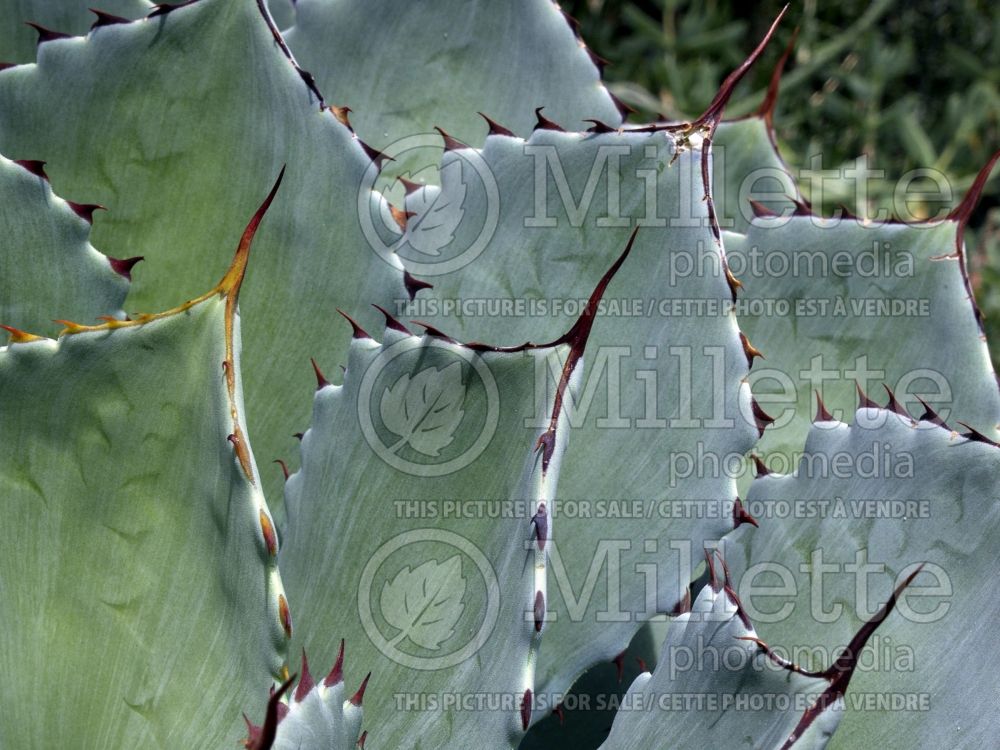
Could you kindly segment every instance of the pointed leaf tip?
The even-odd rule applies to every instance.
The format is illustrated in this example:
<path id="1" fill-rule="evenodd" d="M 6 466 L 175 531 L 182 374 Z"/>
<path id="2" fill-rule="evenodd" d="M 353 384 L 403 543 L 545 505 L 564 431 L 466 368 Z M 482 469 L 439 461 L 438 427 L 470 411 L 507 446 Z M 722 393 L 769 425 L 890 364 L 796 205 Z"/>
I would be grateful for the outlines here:
<path id="1" fill-rule="evenodd" d="M 317 380 L 317 386 L 316 391 L 321 390 L 326 387 L 330 386 L 330 382 L 326 379 L 314 358 L 310 358 L 311 363 Z"/>
<path id="2" fill-rule="evenodd" d="M 413 301 L 419 291 L 433 288 L 433 284 L 413 277 L 408 271 L 404 271 L 403 281 L 411 301 Z"/>
<path id="3" fill-rule="evenodd" d="M 44 337 L 38 336 L 7 325 L 0 324 L 0 329 L 7 331 L 10 336 L 9 343 L 14 344 L 27 343 L 44 340 Z"/>
<path id="4" fill-rule="evenodd" d="M 550 130 L 560 132 L 565 132 L 564 128 L 541 114 L 544 107 L 538 107 L 535 109 L 536 123 L 533 130 Z"/>
<path id="5" fill-rule="evenodd" d="M 90 28 L 92 31 L 98 28 L 107 26 L 131 23 L 130 19 L 125 18 L 115 15 L 93 8 L 88 8 L 89 11 L 94 14 L 97 18 Z"/>
<path id="6" fill-rule="evenodd" d="M 532 712 L 532 692 L 530 688 L 528 688 L 523 693 L 521 702 L 520 711 L 521 722 L 523 731 L 526 731 L 530 723 Z"/>
<path id="7" fill-rule="evenodd" d="M 93 217 L 96 210 L 107 210 L 105 206 L 98 204 L 83 204 L 70 201 L 66 202 L 74 212 L 81 218 L 89 224 L 93 224 Z"/>
<path id="8" fill-rule="evenodd" d="M 753 362 L 755 358 L 764 358 L 763 354 L 755 347 L 752 344 L 744 333 L 741 331 L 739 335 L 744 352 L 747 359 L 748 367 L 752 368 Z"/>
<path id="9" fill-rule="evenodd" d="M 137 263 L 144 260 L 144 256 L 136 256 L 125 259 L 119 259 L 107 256 L 109 262 L 113 270 L 127 280 L 132 281 L 131 271 Z"/>
<path id="10" fill-rule="evenodd" d="M 357 142 L 368 157 L 378 170 L 382 169 L 385 161 L 394 161 L 394 159 L 385 153 L 371 146 L 361 139 L 356 137 Z"/>
<path id="11" fill-rule="evenodd" d="M 290 473 L 287 464 L 281 459 L 276 459 L 272 462 L 279 465 L 283 475 L 284 479 L 287 481 L 290 475 Z"/>
<path id="12" fill-rule="evenodd" d="M 328 108 L 338 121 L 353 133 L 354 131 L 349 120 L 349 115 L 352 111 L 350 107 L 345 106 L 341 107 L 334 105 L 330 105 Z"/>
<path id="13" fill-rule="evenodd" d="M 908 418 L 909 414 L 898 401 L 892 389 L 888 385 L 882 384 L 888 396 L 888 402 L 885 408 L 897 414 Z"/>
<path id="14" fill-rule="evenodd" d="M 856 382 L 856 389 L 858 397 L 858 409 L 862 408 L 879 409 L 880 407 L 865 394 L 860 385 L 860 383 Z"/>
<path id="15" fill-rule="evenodd" d="M 741 499 L 737 497 L 734 502 L 733 513 L 734 529 L 744 524 L 748 524 L 759 528 L 759 523 L 755 517 L 747 511 L 743 504 Z M 758 469 L 757 477 L 765 476 L 769 473 L 763 463 L 755 454 L 754 459 L 757 463 Z"/>
<path id="16" fill-rule="evenodd" d="M 324 680 L 324 686 L 330 687 L 343 682 L 343 669 L 345 645 L 345 640 L 341 638 L 338 654 L 335 663 L 330 672 Z"/>
<path id="17" fill-rule="evenodd" d="M 306 652 L 303 647 L 301 660 L 302 666 L 301 677 L 295 691 L 294 698 L 296 702 L 300 702 L 304 700 L 308 694 L 315 686 L 314 680 L 309 670 Z"/>
<path id="18" fill-rule="evenodd" d="M 486 122 L 489 128 L 488 133 L 489 136 L 497 136 L 516 137 L 512 131 L 501 125 L 482 112 L 477 112 Z"/>
<path id="19" fill-rule="evenodd" d="M 693 123 L 693 127 L 707 127 L 712 133 L 721 119 L 723 111 L 736 86 L 759 58 L 772 38 L 779 24 L 789 9 L 790 5 L 786 4 L 772 23 L 764 37 L 750 55 L 734 70 L 728 75 L 721 85 L 715 97 L 701 116 Z"/>
<path id="20" fill-rule="evenodd" d="M 373 306 L 382 313 L 385 319 L 385 328 L 403 333 L 407 335 L 413 335 L 399 320 L 392 315 L 383 307 L 377 304 L 373 304 Z"/>
<path id="21" fill-rule="evenodd" d="M 285 175 L 286 166 L 283 165 L 275 182 L 262 204 L 258 208 L 248 223 L 241 238 L 232 262 L 229 268 L 217 287 L 219 293 L 229 296 L 237 297 L 245 274 L 252 242 L 258 228 L 262 220 L 272 203 Z"/>
<path id="22" fill-rule="evenodd" d="M 919 420 L 922 421 L 926 421 L 937 425 L 946 429 L 950 429 L 945 422 L 936 411 L 936 410 L 920 397 L 916 396 L 917 399 L 925 409 Z"/>
<path id="23" fill-rule="evenodd" d="M 766 413 L 759 405 L 755 398 L 751 398 L 751 410 L 760 436 L 762 436 L 766 428 L 776 420 Z"/>
<path id="24" fill-rule="evenodd" d="M 337 312 L 351 324 L 352 328 L 352 338 L 357 339 L 371 339 L 371 337 L 357 322 L 341 309 L 336 308 Z"/>
<path id="25" fill-rule="evenodd" d="M 593 125 L 587 129 L 587 132 L 597 134 L 617 132 L 617 129 L 612 127 L 609 125 L 598 119 L 592 118 L 586 118 L 583 122 L 589 122 Z"/>
<path id="26" fill-rule="evenodd" d="M 996 447 L 1000 447 L 1000 444 L 988 437 L 965 422 L 959 421 L 958 422 L 962 427 L 966 428 L 967 432 L 963 433 L 962 437 L 968 440 L 987 444 Z"/>
<path id="27" fill-rule="evenodd" d="M 545 607 L 545 601 L 543 592 L 539 590 L 536 593 L 533 606 L 534 628 L 536 633 L 540 632 L 544 623 Z"/>
<path id="28" fill-rule="evenodd" d="M 357 691 L 350 699 L 350 703 L 356 706 L 361 706 L 365 692 L 371 676 L 371 671 L 365 677 Z"/>
<path id="29" fill-rule="evenodd" d="M 14 162 L 32 174 L 43 179 L 48 182 L 49 178 L 44 168 L 47 162 L 38 160 L 16 160 Z"/>
<path id="30" fill-rule="evenodd" d="M 830 422 L 835 421 L 834 418 L 826 408 L 818 390 L 815 392 L 817 407 L 814 422 Z"/>
<path id="31" fill-rule="evenodd" d="M 38 33 L 37 45 L 60 39 L 67 39 L 72 37 L 73 35 L 66 33 L 55 31 L 47 28 L 39 24 L 29 21 L 24 24 L 34 29 Z"/>
<path id="32" fill-rule="evenodd" d="M 436 126 L 435 128 L 444 140 L 444 152 L 469 149 L 470 147 L 454 138 L 441 128 Z"/>

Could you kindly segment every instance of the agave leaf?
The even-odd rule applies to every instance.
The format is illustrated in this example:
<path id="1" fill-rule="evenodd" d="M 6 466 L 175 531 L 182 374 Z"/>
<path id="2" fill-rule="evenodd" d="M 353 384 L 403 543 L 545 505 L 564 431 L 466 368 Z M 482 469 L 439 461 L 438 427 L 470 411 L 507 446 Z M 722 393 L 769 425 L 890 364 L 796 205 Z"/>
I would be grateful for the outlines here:
<path id="1" fill-rule="evenodd" d="M 999 684 L 990 654 L 995 638 L 992 618 L 982 616 L 992 605 L 1000 539 L 1000 449 L 961 427 L 964 436 L 933 423 L 933 411 L 919 423 L 890 410 L 859 407 L 850 426 L 836 421 L 817 422 L 811 430 L 795 474 L 765 476 L 754 481 L 746 502 L 761 515 L 761 528 L 727 545 L 727 557 L 738 592 L 751 616 L 766 619 L 769 636 L 784 649 L 781 653 L 809 668 L 818 653 L 803 646 L 813 642 L 818 622 L 830 643 L 842 649 L 859 623 L 888 599 L 892 578 L 898 581 L 923 564 L 911 590 L 898 601 L 898 615 L 860 656 L 862 666 L 851 683 L 862 699 L 846 702 L 846 712 L 833 746 L 846 748 L 915 746 L 976 748 L 990 745 L 996 732 L 990 717 Z"/>
<path id="2" fill-rule="evenodd" d="M 437 125 L 465 144 L 481 146 L 488 129 L 479 111 L 521 136 L 528 134 L 536 122 L 535 108 L 545 107 L 544 116 L 571 130 L 584 128 L 589 117 L 617 126 L 622 117 L 601 80 L 595 61 L 557 5 L 547 0 L 519 0 L 515 2 L 472 3 L 456 1 L 415 4 L 387 0 L 338 2 L 326 0 L 301 0 L 296 3 L 295 25 L 283 32 L 289 46 L 302 66 L 311 72 L 332 103 L 351 108 L 350 121 L 362 139 L 393 157 L 392 172 L 416 174 L 424 167 L 437 165 L 443 140 L 434 130 Z M 430 169 L 419 180 L 436 182 Z M 387 54 L 400 64 L 386 65 Z"/>
<path id="3" fill-rule="evenodd" d="M 280 560 L 294 605 L 305 623 L 294 638 L 312 653 L 333 654 L 338 636 L 358 646 L 361 662 L 377 675 L 367 711 L 380 743 L 402 748 L 454 746 L 457 742 L 515 747 L 535 715 L 535 672 L 540 641 L 549 619 L 547 573 L 553 518 L 549 516 L 569 429 L 562 406 L 574 396 L 583 355 L 603 293 L 632 250 L 632 241 L 595 287 L 582 314 L 567 332 L 549 344 L 505 348 L 460 344 L 431 327 L 419 338 L 388 313 L 381 344 L 356 330 L 343 386 L 331 386 L 318 369 L 313 424 L 302 438 L 302 467 L 286 484 L 287 526 Z M 441 424 L 441 411 L 461 414 L 444 422 L 450 438 L 436 455 L 400 437 L 395 425 Z M 551 363 L 562 368 L 557 390 L 539 390 L 536 372 Z M 524 418 L 540 399 L 550 419 L 540 429 Z"/>
<path id="4" fill-rule="evenodd" d="M 605 750 L 635 750 L 673 746 L 733 747 L 740 746 L 786 750 L 822 750 L 836 730 L 842 715 L 846 692 L 858 668 L 856 657 L 839 659 L 821 672 L 808 672 L 779 658 L 758 636 L 738 597 L 731 588 L 728 571 L 721 575 L 709 557 L 710 584 L 702 589 L 691 610 L 671 620 L 656 668 L 638 677 L 625 695 L 608 739 L 601 747 Z M 882 608 L 855 633 L 851 643 L 857 654 L 892 611 L 906 579 Z"/>
<path id="5" fill-rule="evenodd" d="M 584 668 L 621 652 L 644 619 L 673 609 L 684 595 L 705 540 L 720 538 L 733 529 L 736 490 L 733 478 L 701 471 L 694 463 L 703 454 L 740 458 L 758 437 L 747 386 L 748 354 L 731 311 L 732 292 L 726 278 L 722 250 L 711 229 L 700 168 L 702 150 L 691 144 L 678 146 L 670 134 L 637 132 L 588 134 L 536 130 L 527 141 L 508 136 L 490 136 L 482 150 L 463 149 L 444 153 L 441 188 L 425 187 L 410 196 L 431 192 L 436 203 L 450 203 L 453 191 L 463 197 L 463 214 L 453 242 L 432 258 L 408 245 L 409 226 L 395 247 L 413 274 L 434 284 L 401 311 L 472 340 L 500 340 L 506 344 L 557 337 L 621 244 L 630 224 L 639 224 L 632 254 L 611 283 L 592 332 L 577 401 L 567 405 L 573 438 L 566 455 L 555 514 L 561 520 L 553 534 L 554 551 L 551 639 L 539 655 L 539 689 L 560 693 Z M 555 382 L 555 372 L 539 371 L 540 382 Z M 546 415 L 534 409 L 534 423 L 542 424 Z"/>
<path id="6" fill-rule="evenodd" d="M 0 156 L 0 227 L 4 240 L 4 252 L 0 262 L 0 322 L 12 327 L 53 335 L 62 325 L 48 320 L 53 316 L 90 322 L 102 315 L 123 318 L 122 304 L 129 286 L 127 278 L 134 258 L 125 261 L 111 260 L 89 244 L 90 216 L 95 207 L 68 203 L 55 195 L 44 175 L 43 165 L 36 163 L 19 164 Z"/>
<path id="7" fill-rule="evenodd" d="M 213 291 L 174 310 L 140 321 L 115 321 L 91 329 L 72 325 L 57 342 L 41 338 L 0 348 L 0 441 L 6 447 L 0 460 L 0 510 L 15 536 L 0 548 L 0 595 L 4 602 L 4 635 L 0 664 L 4 677 L 0 698 L 5 708 L 0 740 L 4 747 L 222 747 L 239 739 L 241 709 L 261 705 L 263 689 L 282 666 L 287 638 L 287 607 L 276 565 L 277 541 L 247 439 L 239 372 L 239 327 L 236 300 L 257 215 L 245 234 L 232 268 Z"/>
<path id="8" fill-rule="evenodd" d="M 132 288 L 128 310 L 158 309 L 196 295 L 228 262 L 221 252 L 255 206 L 257 186 L 270 182 L 283 163 L 288 165 L 286 184 L 258 238 L 257 261 L 247 280 L 244 334 L 249 418 L 259 439 L 257 450 L 268 463 L 295 450 L 293 436 L 308 421 L 309 372 L 303 365 L 313 355 L 330 369 L 347 358 L 341 338 L 325 335 L 338 306 L 359 298 L 387 304 L 407 296 L 399 264 L 372 252 L 358 221 L 358 203 L 383 211 L 382 199 L 359 187 L 371 161 L 351 132 L 326 110 L 278 44 L 263 14 L 253 0 L 205 0 L 131 23 L 98 28 L 85 38 L 60 39 L 40 45 L 37 63 L 0 71 L 0 149 L 13 158 L 47 159 L 53 180 L 68 192 L 110 207 L 94 226 L 94 242 L 105 248 L 142 248 L 148 270 Z M 280 474 L 276 470 L 265 472 L 265 492 L 280 498 Z M 362 309 L 361 322 L 379 320 L 376 312 Z"/>
<path id="9" fill-rule="evenodd" d="M 302 467 L 286 484 L 287 519 L 280 562 L 296 621 L 293 642 L 319 658 L 332 659 L 341 638 L 346 639 L 352 663 L 374 675 L 364 706 L 374 737 L 382 747 L 453 747 L 458 741 L 492 747 L 515 745 L 523 731 L 520 707 L 524 693 L 534 690 L 533 667 L 545 608 L 545 555 L 532 535 L 552 495 L 567 430 L 560 428 L 546 472 L 542 467 L 545 451 L 536 451 L 540 431 L 524 423 L 523 415 L 534 406 L 536 359 L 565 359 L 564 347 L 514 352 L 477 352 L 439 337 L 404 334 L 394 322 L 380 344 L 368 338 L 355 338 L 343 386 L 321 385 L 315 397 L 313 422 L 302 441 Z M 399 438 L 397 422 L 419 427 L 424 419 L 440 424 L 450 440 L 434 453 L 418 442 Z M 481 712 L 443 704 L 449 695 L 475 692 L 503 696 Z M 444 408 L 460 417 L 437 423 L 436 410 Z"/>
<path id="10" fill-rule="evenodd" d="M 52 33 L 72 35 L 84 34 L 101 17 L 88 10 L 88 3 L 84 0 L 62 0 L 56 3 L 45 0 L 5 0 L 3 7 L 4 23 L 0 30 L 0 63 L 26 63 L 34 60 L 36 45 Z M 154 6 L 146 0 L 102 0 L 97 4 L 100 10 L 108 16 L 131 20 L 144 17 Z M 37 24 L 40 28 L 32 28 L 28 23 Z M 106 17 L 105 22 L 112 20 Z"/>
<path id="11" fill-rule="evenodd" d="M 821 220 L 811 216 L 756 219 L 744 241 L 730 253 L 730 263 L 747 288 L 739 321 L 766 359 L 755 368 L 750 380 L 763 407 L 776 421 L 763 437 L 759 449 L 769 468 L 788 473 L 807 431 L 817 392 L 828 412 L 841 420 L 857 404 L 857 387 L 882 401 L 882 383 L 889 387 L 901 408 L 916 412 L 922 408 L 918 396 L 935 408 L 950 425 L 956 420 L 979 423 L 986 434 L 994 436 L 1000 413 L 1000 392 L 963 268 L 964 258 L 956 252 L 961 236 L 961 222 L 951 219 L 932 224 L 865 223 L 853 219 Z"/>

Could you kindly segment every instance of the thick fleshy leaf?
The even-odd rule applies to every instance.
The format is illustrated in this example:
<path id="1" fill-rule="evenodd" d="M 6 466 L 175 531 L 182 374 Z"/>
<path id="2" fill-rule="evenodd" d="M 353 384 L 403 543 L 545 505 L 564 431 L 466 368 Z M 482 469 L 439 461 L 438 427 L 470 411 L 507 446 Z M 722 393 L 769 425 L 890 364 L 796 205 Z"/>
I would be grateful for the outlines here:
<path id="1" fill-rule="evenodd" d="M 477 351 L 435 335 L 413 336 L 392 319 L 380 344 L 366 337 L 354 339 L 343 386 L 331 386 L 321 380 L 315 399 L 312 425 L 302 438 L 302 467 L 286 484 L 287 525 L 279 560 L 296 620 L 293 640 L 315 659 L 332 661 L 343 638 L 348 648 L 348 685 L 361 681 L 362 670 L 373 675 L 363 703 L 373 740 L 383 747 L 515 746 L 532 715 L 521 710 L 534 690 L 534 667 L 546 617 L 546 569 L 548 517 L 568 430 L 551 395 L 544 402 L 554 422 L 540 430 L 524 420 L 537 401 L 535 370 L 551 361 L 561 365 L 569 345 L 507 352 Z M 476 708 L 448 703 L 455 696 L 492 696 Z"/>
<path id="2" fill-rule="evenodd" d="M 892 389 L 895 401 L 910 412 L 921 413 L 920 397 L 934 407 L 950 425 L 957 420 L 973 422 L 993 437 L 1000 414 L 1000 391 L 955 244 L 961 224 L 952 220 L 923 225 L 870 224 L 851 219 L 823 220 L 810 216 L 756 219 L 744 241 L 729 252 L 731 267 L 747 288 L 738 320 L 766 359 L 755 367 L 750 380 L 765 411 L 776 420 L 758 448 L 770 469 L 788 472 L 803 441 L 819 394 L 825 409 L 840 420 L 858 404 L 857 388 L 884 404 L 883 383 Z"/>
<path id="3" fill-rule="evenodd" d="M 307 659 L 303 651 L 298 687 L 290 691 L 295 676 L 288 679 L 276 691 L 273 687 L 263 723 L 260 727 L 245 717 L 248 733 L 243 745 L 251 750 L 353 750 L 364 745 L 366 733 L 361 732 L 363 713 L 360 703 L 367 683 L 367 678 L 358 692 L 346 699 L 343 678 L 344 643 L 328 676 L 317 682 L 310 672 Z"/>
<path id="4" fill-rule="evenodd" d="M 0 27 L 0 63 L 26 63 L 34 61 L 37 44 L 53 35 L 82 35 L 96 22 L 109 23 L 118 19 L 134 20 L 145 15 L 154 7 L 146 0 L 101 0 L 96 3 L 89 3 L 85 0 L 62 0 L 55 2 L 48 0 L 3 0 L 3 23 Z M 89 10 L 90 4 L 102 11 L 103 16 Z"/>
<path id="5" fill-rule="evenodd" d="M 139 248 L 147 260 L 127 303 L 128 311 L 157 309 L 194 296 L 227 266 L 223 252 L 259 199 L 256 192 L 287 163 L 287 179 L 257 240 L 255 267 L 249 273 L 243 313 L 249 419 L 258 438 L 257 450 L 267 462 L 295 451 L 292 435 L 308 422 L 309 356 L 315 356 L 330 369 L 347 358 L 341 338 L 325 335 L 340 306 L 351 306 L 355 299 L 386 303 L 406 295 L 401 270 L 389 255 L 384 261 L 371 250 L 358 221 L 358 205 L 380 211 L 381 200 L 362 187 L 362 179 L 372 163 L 350 131 L 325 110 L 279 44 L 254 1 L 204 0 L 132 23 L 99 27 L 86 37 L 48 41 L 38 48 L 38 63 L 0 71 L 0 149 L 10 157 L 48 160 L 50 174 L 61 190 L 110 207 L 96 220 L 93 242 L 106 249 Z M 265 490 L 280 498 L 280 474 L 266 471 Z M 362 322 L 379 320 L 377 312 L 360 309 Z"/>
<path id="6" fill-rule="evenodd" d="M 757 635 L 731 591 L 723 587 L 704 586 L 690 611 L 672 619 L 655 670 L 639 675 L 623 697 L 610 734 L 601 750 L 640 750 L 672 746 L 725 748 L 742 746 L 777 750 L 796 730 L 805 712 L 829 686 L 829 681 L 820 677 L 800 675 L 777 666 L 756 643 Z M 838 710 L 823 711 L 794 747 L 809 750 L 823 748 L 841 716 Z"/>
<path id="7" fill-rule="evenodd" d="M 884 603 L 893 585 L 923 565 L 910 590 L 898 601 L 898 615 L 861 655 L 861 666 L 851 686 L 865 697 L 848 705 L 835 745 L 842 748 L 919 746 L 976 748 L 990 745 L 996 732 L 990 717 L 1000 683 L 988 657 L 995 637 L 991 611 L 1000 544 L 1000 448 L 980 440 L 978 433 L 959 434 L 934 424 L 932 411 L 921 422 L 885 409 L 859 408 L 850 426 L 833 420 L 814 424 L 795 474 L 765 476 L 754 481 L 746 503 L 761 516 L 761 527 L 727 545 L 727 558 L 744 605 L 755 620 L 765 619 L 768 636 L 782 646 L 781 654 L 809 668 L 819 655 L 810 647 L 819 622 L 830 643 L 842 649 L 859 623 Z"/>
<path id="8" fill-rule="evenodd" d="M 442 162 L 443 186 L 412 192 L 405 207 L 416 211 L 396 248 L 414 275 L 435 285 L 399 310 L 472 340 L 500 340 L 505 344 L 556 337 L 623 242 L 629 226 L 639 225 L 632 254 L 609 286 L 589 341 L 578 401 L 568 404 L 572 437 L 566 456 L 555 513 L 552 611 L 550 648 L 541 649 L 539 665 L 539 689 L 562 692 L 585 667 L 620 653 L 643 620 L 674 608 L 684 595 L 705 540 L 721 538 L 737 524 L 735 480 L 697 465 L 703 455 L 725 457 L 739 464 L 758 436 L 747 379 L 749 354 L 735 321 L 722 251 L 711 230 L 696 137 L 679 143 L 669 133 L 564 133 L 538 129 L 527 141 L 507 136 L 490 136 L 483 149 L 447 151 Z M 434 257 L 418 250 L 409 238 L 420 235 L 423 217 L 444 207 L 460 215 L 452 239 Z M 545 420 L 535 409 L 536 425 Z"/>
<path id="9" fill-rule="evenodd" d="M 192 303 L 141 322 L 114 322 L 89 330 L 73 327 L 57 341 L 41 339 L 0 348 L 0 443 L 0 509 L 12 537 L 0 549 L 0 596 L 4 603 L 4 636 L 0 650 L 2 719 L 0 741 L 4 747 L 223 747 L 240 739 L 240 710 L 262 704 L 262 690 L 282 666 L 287 637 L 287 607 L 276 565 L 277 541 L 246 437 L 239 372 L 239 327 L 235 301 L 251 233 L 249 229 L 233 267 L 216 289 Z"/>
<path id="10" fill-rule="evenodd" d="M 135 259 L 113 261 L 89 244 L 90 215 L 96 207 L 69 203 L 54 195 L 40 163 L 18 164 L 0 156 L 0 233 L 3 237 L 0 258 L 0 323 L 16 328 L 53 335 L 62 325 L 50 319 L 55 317 L 92 322 L 99 316 L 123 317 L 122 305 L 129 286 L 126 276 Z"/>
<path id="11" fill-rule="evenodd" d="M 412 180 L 436 182 L 431 169 L 417 177 L 420 167 L 436 167 L 443 141 L 433 128 L 440 127 L 465 144 L 481 146 L 489 129 L 478 111 L 521 136 L 528 135 L 537 122 L 535 108 L 544 107 L 544 116 L 569 129 L 583 129 L 589 117 L 617 126 L 622 116 L 601 81 L 598 66 L 557 5 L 549 0 L 473 3 L 457 0 L 429 3 L 400 3 L 393 0 L 297 0 L 295 25 L 283 34 L 300 64 L 313 75 L 333 105 L 351 107 L 350 122 L 364 141 L 393 157 L 392 172 L 408 171 Z M 400 64 L 385 64 L 389 55 Z"/>

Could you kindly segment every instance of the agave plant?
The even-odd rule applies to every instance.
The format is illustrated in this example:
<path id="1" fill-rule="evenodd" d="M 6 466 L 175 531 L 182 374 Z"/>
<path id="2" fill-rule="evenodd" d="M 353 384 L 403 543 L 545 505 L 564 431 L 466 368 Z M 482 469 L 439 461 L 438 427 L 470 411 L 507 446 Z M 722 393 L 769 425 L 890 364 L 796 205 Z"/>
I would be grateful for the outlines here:
<path id="1" fill-rule="evenodd" d="M 988 658 L 988 581 L 1000 547 L 1000 397 L 965 267 L 963 231 L 997 156 L 951 213 L 921 223 L 815 217 L 775 145 L 773 113 L 786 51 L 761 109 L 742 120 L 723 119 L 733 88 L 765 51 L 782 15 L 695 121 L 632 123 L 599 79 L 602 64 L 553 2 L 396 4 L 391 2 L 204 0 L 170 6 L 125 0 L 89 15 L 81 3 L 17 2 L 3 13 L 35 27 L 3 28 L 0 50 L 0 220 L 3 228 L 0 316 L 11 342 L 0 350 L 0 505 L 11 540 L 0 551 L 3 620 L 0 746 L 255 748 L 663 747 L 696 741 L 714 747 L 987 746 L 996 682 Z M 886 385 L 885 407 L 867 395 Z"/>

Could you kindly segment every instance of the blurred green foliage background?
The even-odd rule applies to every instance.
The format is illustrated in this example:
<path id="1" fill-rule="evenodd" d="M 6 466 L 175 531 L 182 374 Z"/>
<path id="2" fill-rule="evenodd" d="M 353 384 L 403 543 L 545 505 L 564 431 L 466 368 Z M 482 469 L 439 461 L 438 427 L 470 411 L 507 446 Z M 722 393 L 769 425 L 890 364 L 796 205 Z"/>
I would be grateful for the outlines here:
<path id="1" fill-rule="evenodd" d="M 957 203 L 1000 144 L 1000 4 L 986 0 L 846 0 L 836 3 L 807 0 L 793 3 L 768 51 L 737 89 L 726 111 L 727 118 L 748 114 L 759 106 L 778 58 L 798 26 L 798 38 L 783 77 L 774 122 L 781 151 L 792 168 L 809 166 L 811 158 L 821 154 L 824 170 L 852 165 L 859 155 L 867 155 L 869 168 L 885 170 L 884 178 L 872 181 L 865 205 L 860 205 L 850 183 L 826 185 L 822 196 L 810 195 L 808 182 L 799 186 L 818 212 L 829 216 L 841 203 L 858 216 L 874 216 L 880 208 L 892 212 L 892 192 L 897 180 L 913 168 L 931 168 L 945 174 Z M 631 119 L 645 122 L 659 114 L 678 121 L 695 117 L 707 106 L 724 77 L 748 55 L 784 5 L 777 0 L 753 3 L 730 0 L 573 0 L 562 5 L 579 22 L 581 35 L 595 52 L 610 61 L 603 75 L 613 93 L 638 111 Z M 1000 166 L 996 168 L 966 233 L 968 263 L 977 299 L 983 310 L 995 365 L 1000 369 Z M 924 216 L 938 212 L 940 204 L 923 206 Z"/>

